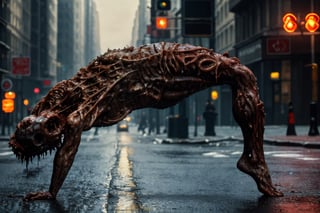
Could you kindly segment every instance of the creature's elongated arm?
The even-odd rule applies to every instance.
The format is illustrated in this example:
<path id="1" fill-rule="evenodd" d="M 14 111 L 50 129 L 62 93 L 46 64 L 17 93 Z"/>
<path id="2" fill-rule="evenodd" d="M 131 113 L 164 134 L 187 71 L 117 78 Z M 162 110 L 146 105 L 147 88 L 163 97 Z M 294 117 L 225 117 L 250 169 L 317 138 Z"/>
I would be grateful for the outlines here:
<path id="1" fill-rule="evenodd" d="M 57 151 L 55 155 L 53 166 L 53 171 L 51 179 L 50 187 L 48 192 L 39 192 L 29 193 L 24 199 L 28 201 L 29 200 L 55 199 L 57 194 L 59 191 L 72 165 L 80 143 L 82 130 L 76 129 L 68 129 L 70 130 L 65 136 L 65 142 Z"/>

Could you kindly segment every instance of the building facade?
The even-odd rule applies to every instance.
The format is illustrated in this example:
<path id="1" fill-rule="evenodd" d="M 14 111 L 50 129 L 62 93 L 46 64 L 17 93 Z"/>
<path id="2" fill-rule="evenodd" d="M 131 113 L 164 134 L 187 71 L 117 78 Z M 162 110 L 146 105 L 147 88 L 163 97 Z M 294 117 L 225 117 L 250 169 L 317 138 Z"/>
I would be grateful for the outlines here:
<path id="1" fill-rule="evenodd" d="M 0 0 L 0 82 L 12 82 L 9 88 L 0 87 L 1 100 L 8 89 L 16 93 L 14 113 L 6 114 L 1 109 L 0 116 L 0 127 L 3 123 L 15 126 L 14 123 L 23 118 L 40 98 L 47 93 L 50 88 L 58 81 L 72 77 L 81 67 L 86 65 L 100 53 L 99 20 L 94 0 L 45 0 Z M 24 65 L 23 72 L 19 64 L 23 60 Z M 29 105 L 24 105 L 24 99 L 28 100 Z M 10 123 L 6 118 L 10 116 Z M 19 63 L 15 63 L 17 58 Z"/>
<path id="2" fill-rule="evenodd" d="M 95 2 L 92 0 L 59 0 L 58 3 L 58 54 L 58 60 L 59 66 L 57 78 L 60 81 L 72 77 L 81 67 L 85 66 L 97 56 L 101 54 L 100 49 L 100 39 L 99 18 Z"/>
<path id="3" fill-rule="evenodd" d="M 30 103 L 37 101 L 39 97 L 34 95 L 34 88 L 38 88 L 39 92 L 45 93 L 45 87 L 43 81 L 49 82 L 48 87 L 50 87 L 51 83 L 56 78 L 56 57 L 57 49 L 56 45 L 57 21 L 57 0 L 42 1 L 38 0 L 4 0 L 0 2 L 1 10 L 0 40 L 1 46 L 1 61 L 2 79 L 9 79 L 12 83 L 10 90 L 16 92 L 15 105 L 15 112 L 12 119 L 20 119 L 25 115 L 26 108 L 23 104 L 23 99 L 30 99 Z M 25 59 L 24 69 L 15 61 L 19 63 Z M 1 88 L 1 97 L 7 89 Z"/>
<path id="4" fill-rule="evenodd" d="M 215 0 L 215 21 L 216 19 L 215 28 L 215 52 L 220 53 L 227 53 L 231 56 L 235 56 L 234 46 L 235 44 L 235 18 L 233 13 L 229 9 L 229 0 Z M 232 112 L 232 93 L 231 89 L 229 85 L 223 85 L 216 88 L 220 95 L 216 102 L 217 107 L 217 111 L 219 115 L 217 119 L 217 123 L 221 125 L 234 125 L 235 123 Z"/>
<path id="5" fill-rule="evenodd" d="M 313 47 L 311 45 L 311 36 L 301 23 L 304 21 L 304 17 L 310 12 L 315 12 L 320 15 L 320 2 L 311 0 L 303 1 L 296 0 L 284 1 L 260 0 L 261 1 L 229 0 L 230 10 L 235 13 L 236 37 L 235 51 L 241 62 L 253 70 L 258 80 L 261 98 L 264 100 L 267 124 L 287 124 L 287 119 L 288 107 L 289 101 L 293 103 L 296 120 L 297 124 L 309 124 L 309 105 L 311 101 L 312 88 L 311 73 L 311 49 L 315 48 L 314 58 L 316 63 L 320 64 L 320 42 L 319 31 L 314 33 L 315 39 L 315 43 Z M 289 12 L 295 14 L 298 18 L 299 29 L 294 33 L 288 33 L 284 31 L 282 19 L 283 15 Z M 280 77 L 276 79 L 271 78 L 271 73 L 279 73 Z M 320 109 L 318 103 L 318 111 Z"/>
<path id="6" fill-rule="evenodd" d="M 58 4 L 58 28 L 60 29 L 58 33 L 58 59 L 59 63 L 58 80 L 68 79 L 76 73 L 80 67 L 82 67 L 85 63 L 84 49 L 85 49 L 84 33 L 85 33 L 84 29 L 85 25 L 83 21 L 84 21 L 84 0 L 60 0 Z"/>
<path id="7" fill-rule="evenodd" d="M 99 22 L 100 22 L 97 10 L 95 1 L 85 1 L 85 48 L 84 52 L 85 56 L 85 63 L 88 63 L 102 53 L 100 47 L 100 35 Z"/>

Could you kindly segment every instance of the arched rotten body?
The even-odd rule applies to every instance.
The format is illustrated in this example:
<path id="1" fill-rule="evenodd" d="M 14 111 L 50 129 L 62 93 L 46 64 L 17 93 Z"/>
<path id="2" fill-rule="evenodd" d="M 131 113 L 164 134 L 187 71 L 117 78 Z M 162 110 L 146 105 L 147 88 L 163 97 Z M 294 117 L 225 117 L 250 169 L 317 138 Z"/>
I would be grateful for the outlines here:
<path id="1" fill-rule="evenodd" d="M 264 119 L 264 106 L 259 97 L 258 89 L 255 76 L 248 68 L 240 64 L 238 59 L 218 54 L 209 49 L 186 44 L 168 43 L 157 43 L 136 48 L 132 47 L 116 50 L 111 50 L 98 57 L 85 68 L 81 68 L 73 78 L 61 82 L 52 88 L 49 92 L 35 107 L 31 115 L 23 119 L 17 126 L 16 132 L 12 136 L 9 143 L 18 158 L 27 161 L 42 154 L 48 150 L 57 149 L 55 156 L 53 171 L 49 192 L 41 192 L 31 193 L 26 196 L 27 200 L 55 198 L 66 177 L 71 166 L 80 143 L 82 131 L 88 130 L 92 127 L 112 125 L 123 119 L 133 110 L 147 107 L 164 108 L 175 104 L 191 94 L 214 85 L 227 84 L 231 85 L 233 96 L 233 112 L 235 119 L 241 127 L 244 138 L 244 151 L 237 165 L 239 169 L 253 177 L 260 191 L 269 196 L 281 196 L 282 194 L 273 187 L 264 156 L 263 147 Z"/>

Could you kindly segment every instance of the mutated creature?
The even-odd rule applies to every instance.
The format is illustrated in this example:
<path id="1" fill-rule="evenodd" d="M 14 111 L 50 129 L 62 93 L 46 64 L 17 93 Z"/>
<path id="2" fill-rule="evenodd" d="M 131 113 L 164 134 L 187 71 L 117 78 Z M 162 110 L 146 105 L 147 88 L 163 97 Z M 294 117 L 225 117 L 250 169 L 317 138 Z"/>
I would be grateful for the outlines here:
<path id="1" fill-rule="evenodd" d="M 244 148 L 243 153 L 237 164 L 239 169 L 253 177 L 260 192 L 268 196 L 280 196 L 284 195 L 273 187 L 264 156 L 263 144 L 264 124 L 264 103 L 259 99 L 258 89 L 255 76 L 248 68 L 240 64 L 238 59 L 218 54 L 207 48 L 187 44 L 169 43 L 156 43 L 136 48 L 132 47 L 116 50 L 111 50 L 93 60 L 87 67 L 81 68 L 73 78 L 61 82 L 56 85 L 37 103 L 30 116 L 26 117 L 17 125 L 15 133 L 10 138 L 9 145 L 18 158 L 28 163 L 32 158 L 41 156 L 48 151 L 56 150 L 50 187 L 48 192 L 37 192 L 26 195 L 25 200 L 48 199 L 55 199 L 73 163 L 81 138 L 82 132 L 93 127 L 107 126 L 117 123 L 127 116 L 133 110 L 146 107 L 165 108 L 175 104 L 191 94 L 214 85 L 227 84 L 231 86 L 233 95 L 233 116 L 240 126 L 244 137 Z"/>

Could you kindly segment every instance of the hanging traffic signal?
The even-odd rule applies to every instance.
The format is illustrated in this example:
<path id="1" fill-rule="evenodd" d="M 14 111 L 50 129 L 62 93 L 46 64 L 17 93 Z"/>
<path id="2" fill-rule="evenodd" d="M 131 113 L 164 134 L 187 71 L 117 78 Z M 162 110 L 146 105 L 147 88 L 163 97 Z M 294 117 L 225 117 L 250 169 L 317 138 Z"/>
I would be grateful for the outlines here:
<path id="1" fill-rule="evenodd" d="M 159 16 L 157 17 L 156 18 L 156 28 L 159 29 L 167 29 L 168 27 L 168 21 L 167 17 Z"/>
<path id="2" fill-rule="evenodd" d="M 157 9 L 162 11 L 166 11 L 171 9 L 171 1 L 169 0 L 158 0 L 157 3 Z"/>
<path id="3" fill-rule="evenodd" d="M 15 92 L 9 91 L 7 93 L 6 91 L 4 95 L 5 99 L 15 99 L 16 95 Z"/>
<path id="4" fill-rule="evenodd" d="M 14 110 L 14 100 L 12 99 L 2 99 L 2 111 L 6 113 L 12 113 Z"/>
<path id="5" fill-rule="evenodd" d="M 318 15 L 315 13 L 308 13 L 305 18 L 305 28 L 310 32 L 315 32 L 319 27 L 319 15 Z"/>
<path id="6" fill-rule="evenodd" d="M 297 28 L 297 20 L 296 16 L 291 13 L 286 13 L 283 17 L 283 27 L 285 31 L 290 33 L 294 32 Z"/>
<path id="7" fill-rule="evenodd" d="M 212 37 L 214 34 L 214 1 L 210 0 L 182 0 L 181 2 L 182 20 L 182 24 L 181 28 L 183 37 Z"/>

